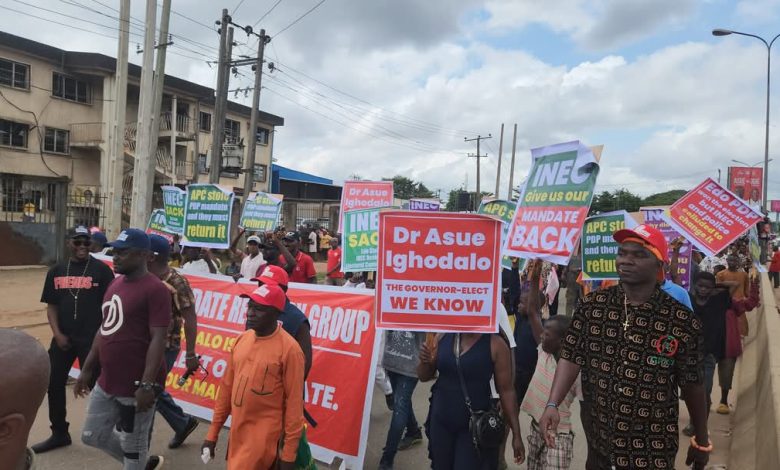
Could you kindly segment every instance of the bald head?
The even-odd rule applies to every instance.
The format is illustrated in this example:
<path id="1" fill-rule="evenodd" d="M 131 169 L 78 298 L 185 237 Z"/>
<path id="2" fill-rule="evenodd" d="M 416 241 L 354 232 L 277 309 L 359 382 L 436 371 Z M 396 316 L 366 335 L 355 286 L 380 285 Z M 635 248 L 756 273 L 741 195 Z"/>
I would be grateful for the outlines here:
<path id="1" fill-rule="evenodd" d="M 39 407 L 48 388 L 50 367 L 47 353 L 37 340 L 23 332 L 11 329 L 1 328 L 0 333 L 0 369 L 4 375 L 0 383 L 0 462 L 16 462 L 24 456 L 30 429 L 34 421 Z"/>

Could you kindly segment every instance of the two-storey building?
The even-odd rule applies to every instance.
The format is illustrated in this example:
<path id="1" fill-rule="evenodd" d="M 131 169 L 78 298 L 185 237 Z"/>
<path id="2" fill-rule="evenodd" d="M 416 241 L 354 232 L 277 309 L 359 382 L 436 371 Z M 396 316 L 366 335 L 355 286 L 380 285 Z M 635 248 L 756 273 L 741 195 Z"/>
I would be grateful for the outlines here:
<path id="1" fill-rule="evenodd" d="M 102 226 L 108 185 L 110 152 L 113 138 L 122 139 L 124 152 L 123 187 L 126 198 L 123 210 L 127 221 L 135 157 L 141 68 L 129 63 L 125 113 L 126 127 L 120 133 L 113 128 L 116 59 L 102 54 L 68 51 L 0 31 L 0 238 L 7 232 L 52 232 L 31 224 L 71 225 L 75 223 Z M 155 187 L 170 184 L 182 186 L 192 182 L 207 182 L 213 165 L 210 152 L 214 130 L 214 89 L 169 75 L 165 75 L 162 104 L 158 118 L 159 134 L 155 155 Z M 250 130 L 251 107 L 229 101 L 225 121 L 225 138 L 219 183 L 232 188 L 240 196 L 244 185 L 244 162 Z M 284 118 L 258 110 L 257 145 L 254 172 L 254 190 L 269 190 L 275 127 L 284 125 Z"/>

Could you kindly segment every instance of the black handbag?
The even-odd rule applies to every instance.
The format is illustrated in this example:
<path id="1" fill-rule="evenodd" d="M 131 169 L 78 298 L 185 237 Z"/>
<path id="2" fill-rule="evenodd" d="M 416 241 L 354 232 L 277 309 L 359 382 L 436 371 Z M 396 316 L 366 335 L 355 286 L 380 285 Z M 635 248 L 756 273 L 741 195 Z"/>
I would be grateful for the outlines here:
<path id="1" fill-rule="evenodd" d="M 487 449 L 494 449 L 500 447 L 505 437 L 505 426 L 504 421 L 500 413 L 494 404 L 491 404 L 491 408 L 487 410 L 473 410 L 460 365 L 460 334 L 456 335 L 455 357 L 457 370 L 461 387 L 464 397 L 466 406 L 469 413 L 469 428 L 471 433 L 473 445 L 478 452 Z"/>

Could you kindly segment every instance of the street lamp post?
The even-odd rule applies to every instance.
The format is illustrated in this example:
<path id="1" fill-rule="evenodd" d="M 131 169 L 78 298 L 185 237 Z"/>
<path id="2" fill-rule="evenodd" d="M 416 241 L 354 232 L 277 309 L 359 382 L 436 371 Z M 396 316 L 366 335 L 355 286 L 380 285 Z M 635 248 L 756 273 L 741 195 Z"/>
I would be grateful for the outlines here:
<path id="1" fill-rule="evenodd" d="M 738 164 L 748 167 L 755 167 L 764 163 L 763 161 L 759 161 L 753 164 L 749 164 L 740 160 L 732 159 L 731 161 Z M 771 159 L 769 159 L 765 161 L 770 162 L 774 160 L 770 158 Z"/>
<path id="2" fill-rule="evenodd" d="M 724 29 L 714 29 L 711 33 L 715 36 L 725 36 L 733 34 L 751 37 L 760 40 L 767 47 L 767 73 L 766 96 L 765 150 L 763 174 L 763 186 L 762 205 L 765 211 L 768 209 L 767 198 L 768 194 L 768 174 L 769 152 L 769 128 L 770 106 L 770 84 L 771 62 L 771 49 L 774 43 L 780 36 L 780 34 L 776 35 L 772 40 L 768 42 L 763 38 L 757 35 Z"/>

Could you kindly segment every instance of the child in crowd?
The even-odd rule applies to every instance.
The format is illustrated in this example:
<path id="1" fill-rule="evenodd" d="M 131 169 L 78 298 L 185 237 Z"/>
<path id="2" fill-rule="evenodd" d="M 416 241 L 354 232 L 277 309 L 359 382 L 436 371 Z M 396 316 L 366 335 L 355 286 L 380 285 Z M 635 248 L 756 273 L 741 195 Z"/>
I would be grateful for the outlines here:
<path id="1" fill-rule="evenodd" d="M 558 315 L 553 316 L 543 324 L 539 315 L 528 315 L 530 327 L 534 339 L 538 345 L 536 366 L 529 385 L 521 404 L 521 410 L 526 412 L 532 417 L 531 430 L 528 439 L 527 461 L 529 470 L 554 470 L 569 469 L 573 456 L 573 443 L 574 435 L 572 431 L 570 406 L 575 398 L 582 400 L 581 386 L 579 377 L 563 401 L 557 405 L 560 419 L 554 448 L 548 448 L 538 424 L 547 405 L 556 369 L 562 342 L 570 323 L 570 318 Z M 542 262 L 534 259 L 529 267 L 530 278 L 529 307 L 534 312 L 537 308 L 536 301 L 538 294 L 538 285 Z"/>

